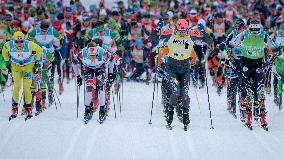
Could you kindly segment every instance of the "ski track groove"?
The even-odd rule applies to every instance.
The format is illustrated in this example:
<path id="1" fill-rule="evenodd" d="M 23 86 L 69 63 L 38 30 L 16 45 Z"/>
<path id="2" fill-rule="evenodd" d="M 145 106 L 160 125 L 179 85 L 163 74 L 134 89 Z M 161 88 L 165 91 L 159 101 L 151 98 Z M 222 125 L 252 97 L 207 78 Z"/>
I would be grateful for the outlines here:
<path id="1" fill-rule="evenodd" d="M 1 155 L 1 151 L 3 150 L 3 146 L 4 148 L 6 144 L 7 146 L 8 141 L 12 138 L 17 131 L 23 124 L 19 124 L 19 123 L 14 127 L 10 127 L 12 123 L 8 123 L 9 127 L 7 131 L 5 132 L 7 132 L 5 137 L 4 138 L 0 143 L 1 143 L 0 146 L 0 153 Z M 16 119 L 11 119 L 14 120 Z M 12 122 L 11 120 L 10 122 Z"/>
<path id="2" fill-rule="evenodd" d="M 77 129 L 77 130 L 72 136 L 72 138 L 68 148 L 66 152 L 65 152 L 63 157 L 60 158 L 65 159 L 70 159 L 70 155 L 71 155 L 73 148 L 74 150 L 75 145 L 78 141 L 80 137 L 81 131 L 83 130 L 84 126 L 85 125 L 81 125 L 79 129 Z"/>
<path id="3" fill-rule="evenodd" d="M 85 152 L 82 157 L 82 159 L 87 159 L 92 158 L 91 156 L 93 148 L 94 148 L 96 141 L 95 143 L 97 132 L 95 132 L 99 129 L 94 125 L 89 125 L 87 126 L 92 126 L 93 128 L 92 127 L 92 132 L 90 132 L 91 136 L 86 144 L 85 148 L 86 148 Z"/>
<path id="4" fill-rule="evenodd" d="M 185 137 L 188 147 L 189 152 L 191 156 L 191 158 L 189 159 L 199 159 L 198 153 L 197 152 L 195 148 L 194 147 L 194 142 L 192 136 L 191 137 L 191 132 L 187 132 L 191 130 L 190 129 L 189 127 L 188 131 L 183 133 Z"/>
<path id="5" fill-rule="evenodd" d="M 173 136 L 173 134 L 174 132 L 172 131 L 175 131 L 173 127 L 173 130 L 167 130 L 169 131 L 168 134 L 170 142 L 171 152 L 172 152 L 171 155 L 172 155 L 171 159 L 180 159 L 181 157 L 177 154 L 179 154 L 177 150 L 177 146 L 175 145 L 177 145 L 176 141 Z"/>
<path id="6" fill-rule="evenodd" d="M 254 131 L 256 130 L 252 130 L 253 132 L 253 134 L 259 143 L 261 144 L 263 148 L 267 150 L 273 157 L 273 158 L 277 159 L 281 159 L 281 156 L 280 158 L 277 154 L 276 156 L 277 153 L 274 153 L 272 149 L 270 148 L 269 144 L 267 144 L 264 140 L 263 142 L 263 137 L 262 137 L 255 132 Z M 261 130 L 264 131 L 266 130 Z M 269 133 L 268 131 L 267 133 Z"/>

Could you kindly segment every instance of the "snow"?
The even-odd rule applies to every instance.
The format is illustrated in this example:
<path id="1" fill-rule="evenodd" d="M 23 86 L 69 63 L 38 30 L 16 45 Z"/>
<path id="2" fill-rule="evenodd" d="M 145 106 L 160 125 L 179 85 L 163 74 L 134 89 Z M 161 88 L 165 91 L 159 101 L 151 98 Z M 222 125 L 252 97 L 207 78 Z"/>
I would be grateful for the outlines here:
<path id="1" fill-rule="evenodd" d="M 266 102 L 268 113 L 269 132 L 266 132 L 254 123 L 254 130 L 251 131 L 244 127 L 238 119 L 234 119 L 226 110 L 226 95 L 224 89 L 220 97 L 216 94 L 216 88 L 209 86 L 209 91 L 211 100 L 213 124 L 214 130 L 210 129 L 210 123 L 206 90 L 202 89 L 196 90 L 197 96 L 195 94 L 195 89 L 191 87 L 189 93 L 191 100 L 191 104 L 190 116 L 191 122 L 188 132 L 183 132 L 183 125 L 178 121 L 176 115 L 173 123 L 174 127 L 171 131 L 165 128 L 165 122 L 162 111 L 161 98 L 161 89 L 156 92 L 153 112 L 152 125 L 148 124 L 150 116 L 151 105 L 153 89 L 153 84 L 147 85 L 143 83 L 127 82 L 124 83 L 124 97 L 121 115 L 119 112 L 119 104 L 116 103 L 117 118 L 115 119 L 112 104 L 109 115 L 104 124 L 100 125 L 97 121 L 98 117 L 98 111 L 96 112 L 92 121 L 86 126 L 83 122 L 83 115 L 84 111 L 83 102 L 83 89 L 81 89 L 80 96 L 79 119 L 76 118 L 76 92 L 75 81 L 65 85 L 65 92 L 59 97 L 62 103 L 62 108 L 57 104 L 57 111 L 55 106 L 50 107 L 44 112 L 38 116 L 24 122 L 24 116 L 20 116 L 9 123 L 8 118 L 10 114 L 12 89 L 8 88 L 5 92 L 5 103 L 2 96 L 0 102 L 0 159 L 39 159 L 85 159 L 92 158 L 105 159 L 110 158 L 123 159 L 127 158 L 140 159 L 155 159 L 159 158 L 170 159 L 180 159 L 191 158 L 195 159 L 212 158 L 228 158 L 232 159 L 247 158 L 255 158 L 262 159 L 273 158 L 280 159 L 284 157 L 284 142 L 283 111 L 279 111 L 275 104 L 272 101 L 272 97 L 269 96 Z M 197 101 L 198 95 L 199 106 Z"/>

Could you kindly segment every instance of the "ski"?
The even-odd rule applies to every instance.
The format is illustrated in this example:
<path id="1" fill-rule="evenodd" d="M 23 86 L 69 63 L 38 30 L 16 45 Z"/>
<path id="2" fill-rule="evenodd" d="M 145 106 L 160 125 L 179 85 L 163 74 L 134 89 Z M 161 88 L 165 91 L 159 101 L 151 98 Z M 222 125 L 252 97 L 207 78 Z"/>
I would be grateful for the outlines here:
<path id="1" fill-rule="evenodd" d="M 26 121 L 32 118 L 32 116 L 27 116 L 26 118 L 25 116 L 25 121 Z"/>
<path id="2" fill-rule="evenodd" d="M 188 129 L 188 125 L 184 125 L 184 131 L 187 131 Z"/>
<path id="3" fill-rule="evenodd" d="M 251 124 L 245 124 L 245 128 L 246 126 L 249 130 L 253 130 L 253 128 Z"/>
<path id="4" fill-rule="evenodd" d="M 262 125 L 261 127 L 266 131 L 268 131 L 268 129 L 267 125 Z"/>
<path id="5" fill-rule="evenodd" d="M 12 115 L 9 117 L 9 121 L 11 121 L 11 120 L 16 118 L 18 116 Z"/>
<path id="6" fill-rule="evenodd" d="M 169 124 L 167 124 L 166 127 L 168 130 L 172 130 L 173 128 L 174 127 Z"/>

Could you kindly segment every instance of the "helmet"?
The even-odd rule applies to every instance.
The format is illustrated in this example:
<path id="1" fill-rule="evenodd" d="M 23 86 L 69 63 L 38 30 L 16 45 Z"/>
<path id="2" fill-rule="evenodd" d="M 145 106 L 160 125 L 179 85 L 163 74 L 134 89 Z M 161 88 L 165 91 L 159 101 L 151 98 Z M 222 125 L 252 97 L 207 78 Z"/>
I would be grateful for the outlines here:
<path id="1" fill-rule="evenodd" d="M 108 21 L 108 25 L 112 27 L 116 25 L 116 20 L 114 19 L 109 19 Z"/>
<path id="2" fill-rule="evenodd" d="M 234 21 L 235 25 L 238 25 L 240 27 L 244 27 L 245 25 L 245 23 L 242 19 L 238 18 Z"/>
<path id="3" fill-rule="evenodd" d="M 13 38 L 14 41 L 20 40 L 24 40 L 25 39 L 25 35 L 20 31 L 18 31 L 14 33 Z"/>
<path id="4" fill-rule="evenodd" d="M 181 31 L 183 31 L 188 30 L 188 26 L 189 26 L 187 21 L 184 19 L 179 19 L 176 24 L 176 30 Z"/>
<path id="5" fill-rule="evenodd" d="M 46 20 L 42 20 L 40 24 L 40 28 L 43 29 L 48 29 L 49 27 L 49 22 Z"/>

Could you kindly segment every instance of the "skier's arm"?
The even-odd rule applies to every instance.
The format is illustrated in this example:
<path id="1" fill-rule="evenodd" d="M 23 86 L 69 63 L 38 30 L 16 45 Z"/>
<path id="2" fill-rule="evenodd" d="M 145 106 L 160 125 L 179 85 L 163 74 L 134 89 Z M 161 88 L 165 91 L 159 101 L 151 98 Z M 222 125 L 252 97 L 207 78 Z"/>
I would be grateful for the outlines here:
<path id="1" fill-rule="evenodd" d="M 265 33 L 265 37 L 264 41 L 271 50 L 272 50 L 273 54 L 277 56 L 277 54 L 278 56 L 280 52 L 280 48 L 273 40 L 273 39 L 266 34 Z"/>
<path id="2" fill-rule="evenodd" d="M 239 34 L 234 38 L 231 40 L 228 46 L 228 47 L 233 48 L 237 46 L 242 43 L 242 42 L 244 38 L 244 34 L 242 33 Z"/>
<path id="3" fill-rule="evenodd" d="M 89 31 L 84 37 L 84 42 L 87 43 L 92 40 L 93 34 L 93 29 Z"/>
<path id="4" fill-rule="evenodd" d="M 2 50 L 2 55 L 5 61 L 8 62 L 10 60 L 9 55 L 10 46 L 9 42 L 6 42 L 3 47 Z"/>
<path id="5" fill-rule="evenodd" d="M 121 39 L 119 35 L 120 34 L 118 34 L 113 31 L 111 31 L 111 38 L 115 41 L 117 48 L 117 49 L 121 51 L 122 49 L 122 44 Z"/>
<path id="6" fill-rule="evenodd" d="M 29 43 L 29 48 L 33 49 L 30 51 L 35 51 L 36 55 L 36 57 L 35 55 L 36 61 L 40 60 L 42 52 L 42 48 L 37 44 L 31 41 Z"/>
<path id="7" fill-rule="evenodd" d="M 34 28 L 28 35 L 28 39 L 29 41 L 33 41 L 36 35 L 36 29 Z"/>
<path id="8" fill-rule="evenodd" d="M 62 41 L 60 40 L 63 40 L 63 37 L 55 28 L 53 32 L 54 38 L 55 36 L 58 40 Z"/>
<path id="9" fill-rule="evenodd" d="M 167 47 L 160 48 L 159 53 L 157 57 L 157 67 L 160 68 L 161 68 L 161 60 L 164 56 L 168 54 L 169 50 L 170 49 L 166 46 Z"/>

